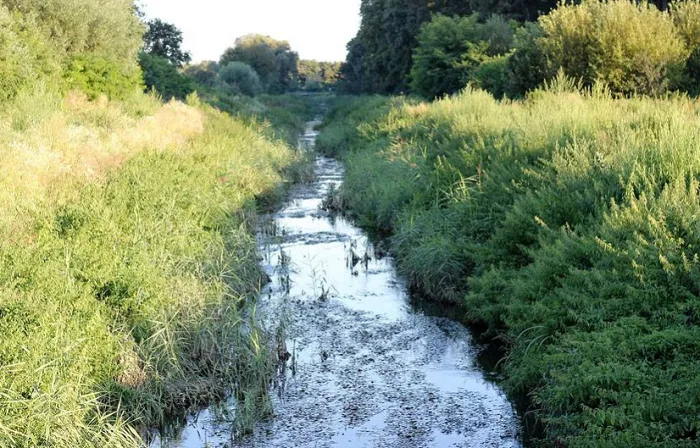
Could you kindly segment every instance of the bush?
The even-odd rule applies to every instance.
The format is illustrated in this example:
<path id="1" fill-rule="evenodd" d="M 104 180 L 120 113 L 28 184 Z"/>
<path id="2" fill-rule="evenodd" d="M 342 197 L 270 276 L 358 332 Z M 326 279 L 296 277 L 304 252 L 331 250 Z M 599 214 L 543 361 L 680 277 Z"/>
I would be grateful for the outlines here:
<path id="1" fill-rule="evenodd" d="M 472 78 L 476 86 L 489 92 L 497 98 L 501 98 L 508 94 L 512 91 L 511 84 L 511 75 L 508 64 L 509 56 L 502 55 L 491 58 L 485 61 L 474 70 Z"/>
<path id="2" fill-rule="evenodd" d="M 0 102 L 11 100 L 21 89 L 36 83 L 42 78 L 49 77 L 59 72 L 59 66 L 52 56 L 50 48 L 45 44 L 42 38 L 35 30 L 35 26 L 29 21 L 23 18 L 18 14 L 11 14 L 4 6 L 0 5 L 0 62 Z"/>
<path id="3" fill-rule="evenodd" d="M 514 39 L 514 50 L 507 60 L 507 67 L 510 79 L 509 96 L 514 97 L 521 97 L 540 86 L 544 81 L 552 78 L 555 73 L 540 45 L 539 41 L 543 34 L 541 27 L 535 23 L 526 23 L 516 31 Z"/>
<path id="4" fill-rule="evenodd" d="M 64 73 L 65 83 L 68 88 L 80 90 L 87 94 L 89 98 L 94 99 L 103 94 L 112 99 L 122 99 L 132 94 L 134 90 L 142 88 L 142 79 L 140 69 L 124 66 L 95 54 L 86 53 L 72 57 Z"/>
<path id="5" fill-rule="evenodd" d="M 690 53 L 688 60 L 686 61 L 683 73 L 677 84 L 677 87 L 694 95 L 700 94 L 700 1 L 696 0 L 688 0 L 690 1 L 676 2 L 671 4 L 670 9 L 671 14 L 678 33 L 684 41 Z"/>
<path id="6" fill-rule="evenodd" d="M 262 92 L 262 86 L 260 78 L 255 70 L 251 66 L 241 62 L 231 62 L 219 69 L 218 77 L 219 83 L 235 94 L 242 94 L 248 96 L 254 96 Z"/>
<path id="7" fill-rule="evenodd" d="M 670 16 L 647 3 L 632 3 L 626 0 L 612 0 L 608 2 L 600 2 L 596 0 L 587 0 L 577 5 L 562 5 L 538 20 L 544 35 L 537 41 L 544 53 L 554 67 L 562 67 L 567 76 L 579 79 L 588 87 L 598 82 L 606 84 L 613 93 L 624 95 L 635 94 L 660 94 L 668 87 L 669 80 L 678 74 L 687 56 L 687 51 L 683 42 L 677 34 Z"/>
<path id="8" fill-rule="evenodd" d="M 413 56 L 413 66 L 410 74 L 412 91 L 428 98 L 433 98 L 456 92 L 465 87 L 472 78 L 474 69 L 491 57 L 508 51 L 512 44 L 513 34 L 513 26 L 498 16 L 493 16 L 485 23 L 480 23 L 478 13 L 466 17 L 456 18 L 439 15 L 422 26 L 418 36 L 418 45 Z"/>
<path id="9" fill-rule="evenodd" d="M 168 59 L 158 56 L 141 53 L 139 59 L 145 85 L 147 90 L 156 91 L 166 101 L 174 98 L 184 100 L 188 95 L 194 91 L 194 87 L 192 79 L 180 73 L 177 67 L 172 64 Z"/>
<path id="10" fill-rule="evenodd" d="M 184 74 L 192 78 L 199 85 L 210 88 L 215 87 L 218 69 L 218 65 L 216 62 L 208 61 L 197 64 L 187 66 L 184 71 Z"/>

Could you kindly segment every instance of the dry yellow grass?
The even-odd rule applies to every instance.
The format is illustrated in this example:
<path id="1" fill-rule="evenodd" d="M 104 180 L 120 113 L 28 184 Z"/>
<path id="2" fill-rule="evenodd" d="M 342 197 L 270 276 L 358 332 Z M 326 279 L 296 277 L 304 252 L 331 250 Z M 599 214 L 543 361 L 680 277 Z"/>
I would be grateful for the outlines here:
<path id="1" fill-rule="evenodd" d="M 40 100 L 40 107 L 48 109 L 40 119 L 17 129 L 17 113 L 14 108 L 9 108 L 12 112 L 0 114 L 0 192 L 0 225 L 9 225 L 11 220 L 15 224 L 22 212 L 30 209 L 39 202 L 46 199 L 52 185 L 68 180 L 100 179 L 105 173 L 118 166 L 138 153 L 148 149 L 163 151 L 181 147 L 186 140 L 204 131 L 205 116 L 202 111 L 179 102 L 173 102 L 163 105 L 158 104 L 155 99 L 140 98 L 149 113 L 139 117 L 130 116 L 123 103 L 110 102 L 105 99 L 90 102 L 82 94 L 72 93 L 65 100 L 57 101 L 50 97 Z"/>

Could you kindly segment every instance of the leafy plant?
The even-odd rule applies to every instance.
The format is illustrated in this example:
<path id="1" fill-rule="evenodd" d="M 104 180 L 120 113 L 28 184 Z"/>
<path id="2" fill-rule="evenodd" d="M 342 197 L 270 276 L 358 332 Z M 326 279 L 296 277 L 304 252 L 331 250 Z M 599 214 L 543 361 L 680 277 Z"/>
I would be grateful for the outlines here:
<path id="1" fill-rule="evenodd" d="M 219 83 L 235 94 L 241 94 L 249 96 L 254 96 L 262 92 L 262 87 L 260 78 L 254 69 L 250 66 L 241 62 L 230 62 L 219 69 L 218 77 Z"/>

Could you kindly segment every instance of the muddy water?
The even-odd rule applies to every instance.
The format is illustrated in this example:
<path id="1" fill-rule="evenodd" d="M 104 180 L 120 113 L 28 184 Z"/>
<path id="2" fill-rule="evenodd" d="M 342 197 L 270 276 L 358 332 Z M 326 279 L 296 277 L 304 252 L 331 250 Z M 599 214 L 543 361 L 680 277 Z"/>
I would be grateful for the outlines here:
<path id="1" fill-rule="evenodd" d="M 363 231 L 341 217 L 333 217 L 319 209 L 328 190 L 341 185 L 343 174 L 342 164 L 332 159 L 318 158 L 316 162 L 316 181 L 293 190 L 286 206 L 261 227 L 260 246 L 264 254 L 264 266 L 272 280 L 261 295 L 258 313 L 263 314 L 271 327 L 283 325 L 286 336 L 286 350 L 291 355 L 275 382 L 273 394 L 274 417 L 257 425 L 253 434 L 235 442 L 231 440 L 230 424 L 218 421 L 209 409 L 191 420 L 178 439 L 163 445 L 184 448 L 209 446 L 292 447 L 520 447 L 518 419 L 502 391 L 485 379 L 476 362 L 477 350 L 464 326 L 446 318 L 428 316 L 412 309 L 408 301 L 405 286 L 397 276 L 392 260 L 377 254 Z M 316 134 L 311 123 L 300 143 L 305 147 L 313 146 Z"/>

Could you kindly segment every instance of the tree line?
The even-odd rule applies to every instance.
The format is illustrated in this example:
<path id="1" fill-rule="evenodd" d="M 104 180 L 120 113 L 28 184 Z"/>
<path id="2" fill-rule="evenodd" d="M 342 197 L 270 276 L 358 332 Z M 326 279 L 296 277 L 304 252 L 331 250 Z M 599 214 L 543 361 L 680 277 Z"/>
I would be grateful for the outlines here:
<path id="1" fill-rule="evenodd" d="M 487 90 L 498 97 L 520 97 L 539 86 L 552 81 L 560 72 L 586 87 L 604 86 L 617 95 L 646 94 L 657 95 L 671 90 L 697 94 L 700 81 L 700 3 L 696 0 L 671 3 L 660 1 L 652 3 L 623 0 L 600 1 L 596 0 L 559 4 L 555 1 L 481 1 L 467 2 L 452 0 L 429 2 L 386 0 L 363 0 L 361 8 L 362 19 L 359 33 L 348 45 L 348 56 L 341 70 L 342 88 L 349 93 L 413 93 L 432 98 L 454 93 L 471 84 Z"/>
<path id="2" fill-rule="evenodd" d="M 80 90 L 92 99 L 103 95 L 115 99 L 122 99 L 139 90 L 156 90 L 164 99 L 183 98 L 195 90 L 209 90 L 221 95 L 254 95 L 264 92 L 277 94 L 295 90 L 323 90 L 333 88 L 338 77 L 340 63 L 301 60 L 287 42 L 260 35 L 242 36 L 217 61 L 191 65 L 191 55 L 182 49 L 183 34 L 176 26 L 157 19 L 147 20 L 133 0 L 106 0 L 99 2 L 88 0 L 0 0 L 0 101 L 9 101 L 21 91 L 42 83 L 51 89 L 59 91 Z"/>
<path id="3" fill-rule="evenodd" d="M 339 75 L 342 62 L 322 62 L 311 60 L 302 60 L 287 41 L 278 40 L 259 34 L 250 34 L 238 38 L 232 47 L 226 49 L 218 61 L 205 61 L 198 64 L 189 64 L 192 57 L 181 49 L 182 33 L 174 25 L 155 19 L 147 23 L 148 29 L 144 36 L 144 49 L 139 58 L 147 88 L 155 90 L 165 98 L 182 98 L 195 90 L 213 91 L 221 95 L 238 95 L 253 96 L 263 93 L 279 94 L 298 90 L 315 91 L 333 89 Z"/>

